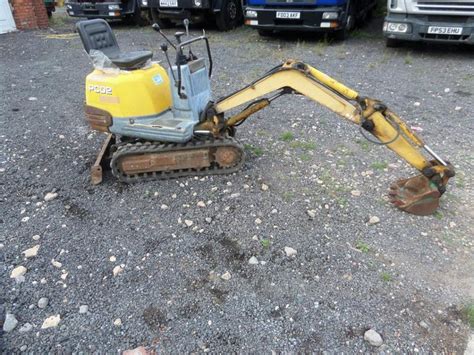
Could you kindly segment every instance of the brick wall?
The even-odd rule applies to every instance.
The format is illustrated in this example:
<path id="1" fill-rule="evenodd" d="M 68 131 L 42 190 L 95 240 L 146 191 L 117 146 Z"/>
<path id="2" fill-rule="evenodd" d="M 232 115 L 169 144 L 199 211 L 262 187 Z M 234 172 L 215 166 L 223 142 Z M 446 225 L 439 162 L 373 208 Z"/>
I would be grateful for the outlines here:
<path id="1" fill-rule="evenodd" d="M 47 28 L 49 25 L 47 13 L 44 4 L 43 0 L 11 0 L 13 7 L 13 14 L 17 28 L 23 30 L 28 29 L 32 29 Z"/>

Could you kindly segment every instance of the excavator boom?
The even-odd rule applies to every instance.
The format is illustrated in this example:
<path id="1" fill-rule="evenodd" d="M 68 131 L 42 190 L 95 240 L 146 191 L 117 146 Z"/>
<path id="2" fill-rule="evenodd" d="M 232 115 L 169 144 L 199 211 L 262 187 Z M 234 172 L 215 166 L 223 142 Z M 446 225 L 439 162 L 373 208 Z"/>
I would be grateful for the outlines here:
<path id="1" fill-rule="evenodd" d="M 360 96 L 358 93 L 325 74 L 306 64 L 290 60 L 273 69 L 262 77 L 243 88 L 219 100 L 207 112 L 207 117 L 195 129 L 199 131 L 209 131 L 217 135 L 242 123 L 252 114 L 268 106 L 275 99 L 287 93 L 301 94 L 320 104 L 349 121 L 360 126 L 362 134 L 371 142 L 388 147 L 415 168 L 420 171 L 421 175 L 398 181 L 392 185 L 389 195 L 392 203 L 399 208 L 408 212 L 420 215 L 432 214 L 439 205 L 439 198 L 444 193 L 448 179 L 454 176 L 454 169 L 429 148 L 396 114 L 391 111 L 380 101 Z M 224 119 L 225 112 L 245 104 L 249 105 L 244 110 L 233 116 Z M 420 151 L 423 147 L 434 159 L 429 161 Z M 275 92 L 279 92 L 270 98 L 262 97 Z M 369 133 L 377 139 L 371 139 L 365 132 Z"/>

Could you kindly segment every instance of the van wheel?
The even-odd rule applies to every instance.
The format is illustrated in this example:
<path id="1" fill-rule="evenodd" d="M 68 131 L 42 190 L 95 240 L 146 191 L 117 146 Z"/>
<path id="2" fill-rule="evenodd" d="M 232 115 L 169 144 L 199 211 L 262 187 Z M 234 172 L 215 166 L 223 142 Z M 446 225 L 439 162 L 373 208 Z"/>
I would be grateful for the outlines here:
<path id="1" fill-rule="evenodd" d="M 155 8 L 150 8 L 150 17 L 152 21 L 152 23 L 156 23 L 163 29 L 172 27 L 173 25 L 172 21 L 169 19 L 167 19 L 159 18 L 159 11 Z"/>
<path id="2" fill-rule="evenodd" d="M 338 41 L 342 41 L 346 40 L 349 36 L 351 31 L 355 28 L 356 23 L 356 19 L 355 6 L 351 3 L 349 6 L 348 14 L 346 18 L 346 20 L 344 24 L 344 28 L 336 31 L 334 34 L 334 38 Z"/>
<path id="3" fill-rule="evenodd" d="M 401 46 L 401 42 L 399 40 L 390 38 L 386 38 L 386 47 L 391 48 L 396 48 Z"/>
<path id="4" fill-rule="evenodd" d="M 240 1 L 234 0 L 222 0 L 222 5 L 220 11 L 216 16 L 216 22 L 217 28 L 221 31 L 226 31 L 230 30 L 234 28 L 239 24 L 242 17 L 242 12 L 240 4 Z"/>
<path id="5" fill-rule="evenodd" d="M 128 19 L 130 24 L 142 27 L 148 25 L 149 21 L 146 17 L 145 13 L 142 13 L 139 2 L 137 1 L 136 0 L 135 6 L 134 13 L 130 15 L 129 19 Z"/>

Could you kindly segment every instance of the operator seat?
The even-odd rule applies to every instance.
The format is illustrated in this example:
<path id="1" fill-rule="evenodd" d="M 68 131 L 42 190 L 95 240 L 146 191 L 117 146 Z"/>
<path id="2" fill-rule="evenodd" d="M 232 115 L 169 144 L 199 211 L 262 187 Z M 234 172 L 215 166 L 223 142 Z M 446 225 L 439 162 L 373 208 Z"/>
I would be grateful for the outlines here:
<path id="1" fill-rule="evenodd" d="M 119 68 L 125 70 L 132 70 L 141 68 L 153 56 L 152 52 L 147 50 L 127 52 L 122 52 L 112 31 L 108 23 L 102 19 L 93 19 L 91 20 L 81 21 L 76 24 L 76 27 L 86 51 L 89 55 L 91 50 L 98 50 L 102 52 Z"/>

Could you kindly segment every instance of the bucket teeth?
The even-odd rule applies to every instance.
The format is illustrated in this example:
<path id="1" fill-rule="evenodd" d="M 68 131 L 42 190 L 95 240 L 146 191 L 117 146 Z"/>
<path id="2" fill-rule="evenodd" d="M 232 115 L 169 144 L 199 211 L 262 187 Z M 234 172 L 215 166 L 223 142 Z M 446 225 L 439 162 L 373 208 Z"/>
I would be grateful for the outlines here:
<path id="1" fill-rule="evenodd" d="M 409 213 L 417 215 L 429 215 L 435 212 L 439 205 L 439 200 L 441 195 L 437 188 L 429 179 L 422 175 L 420 175 L 407 179 L 399 180 L 391 185 L 388 195 L 391 203 L 398 208 Z"/>

